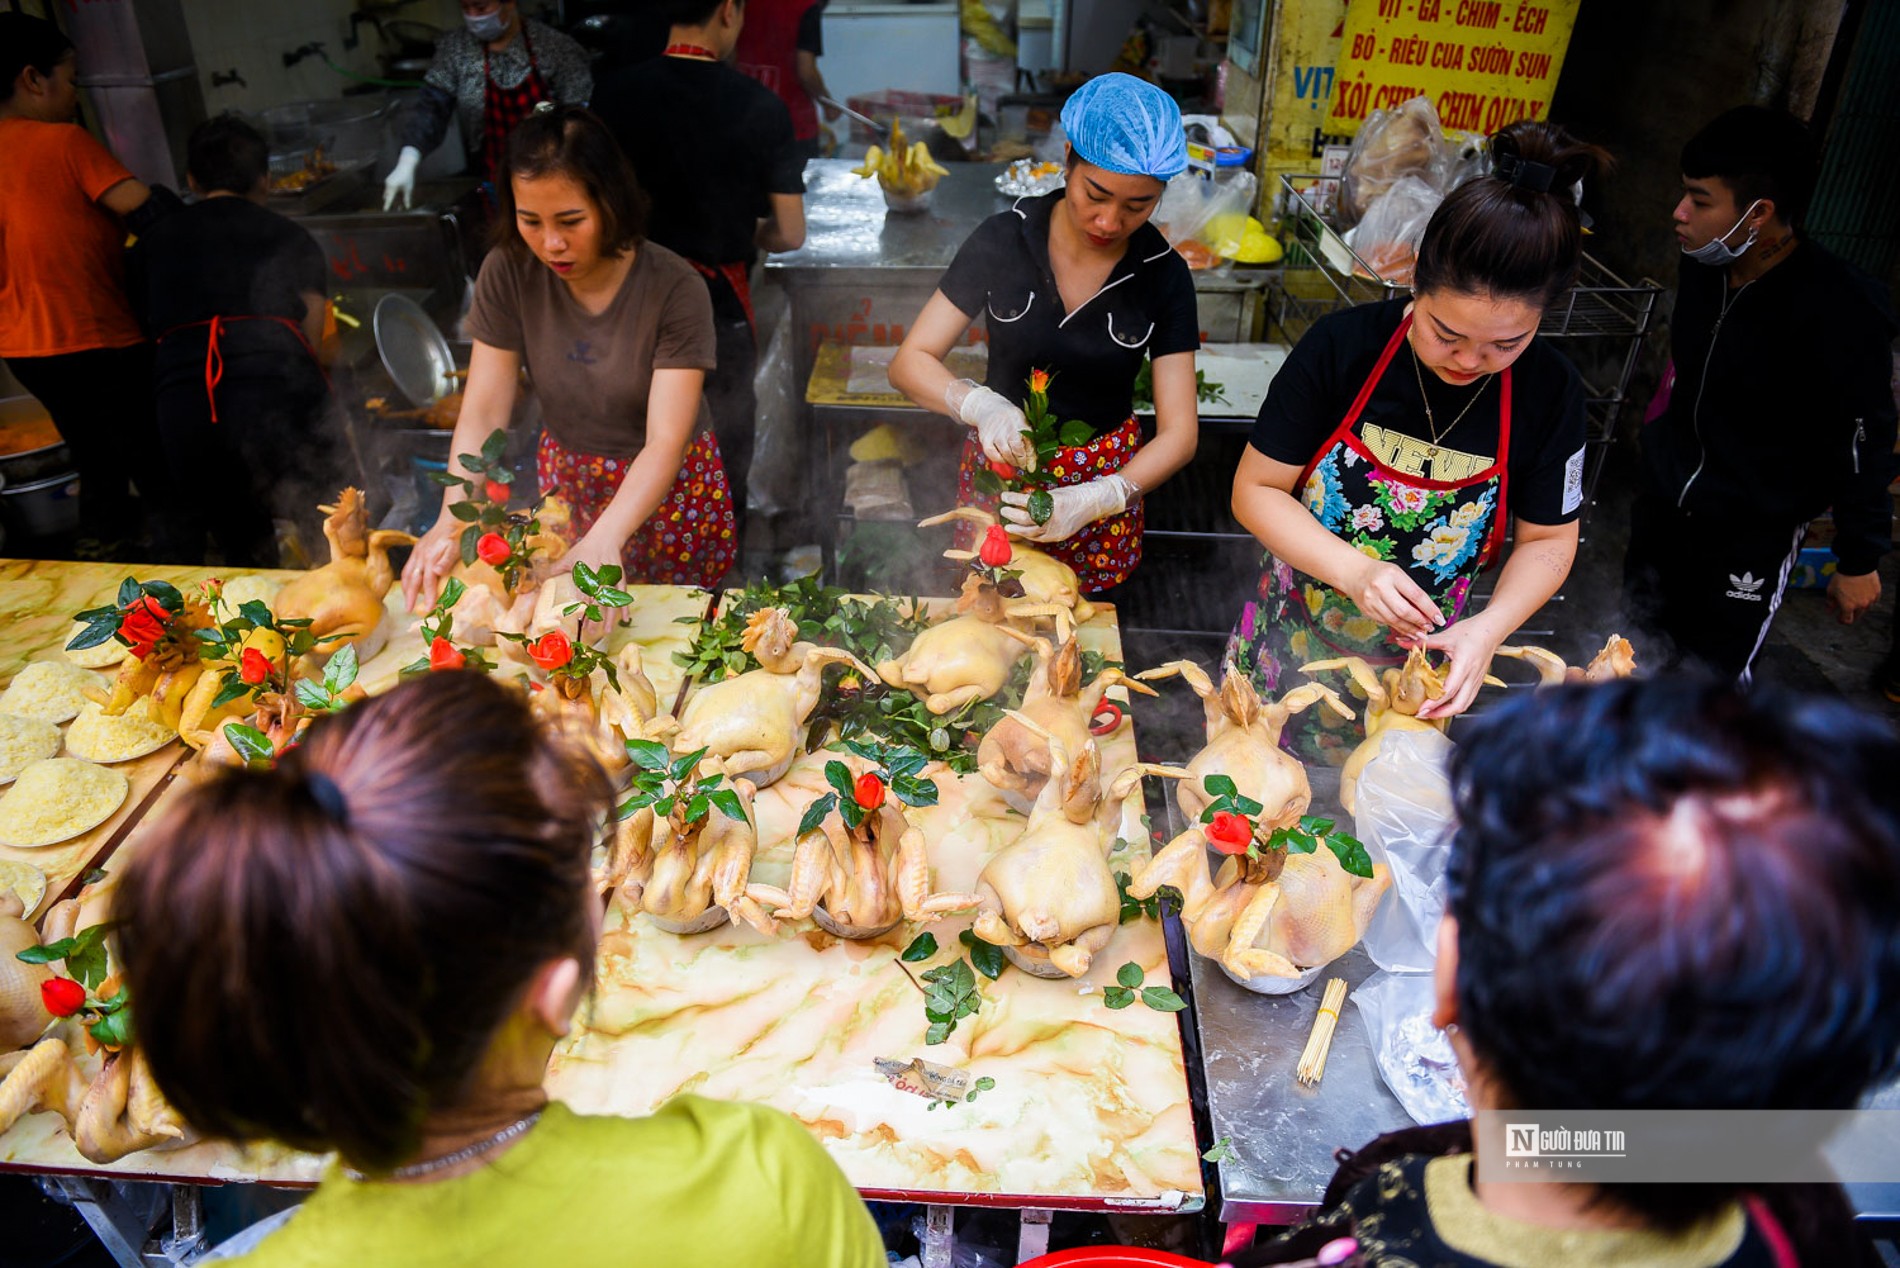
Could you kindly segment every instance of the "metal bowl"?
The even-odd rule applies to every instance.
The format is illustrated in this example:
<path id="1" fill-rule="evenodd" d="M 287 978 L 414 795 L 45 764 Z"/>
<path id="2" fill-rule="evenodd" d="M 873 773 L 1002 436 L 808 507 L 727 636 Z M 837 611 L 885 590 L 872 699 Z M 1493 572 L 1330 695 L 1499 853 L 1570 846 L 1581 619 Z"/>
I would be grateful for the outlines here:
<path id="1" fill-rule="evenodd" d="M 0 457 L 0 482 L 10 486 L 32 483 L 50 476 L 72 472 L 74 466 L 69 450 L 64 441 L 46 446 Z"/>
<path id="2" fill-rule="evenodd" d="M 383 295 L 375 307 L 372 324 L 379 355 L 394 384 L 415 408 L 425 408 L 456 389 L 454 356 L 446 338 L 422 307 L 406 297 L 395 293 Z"/>

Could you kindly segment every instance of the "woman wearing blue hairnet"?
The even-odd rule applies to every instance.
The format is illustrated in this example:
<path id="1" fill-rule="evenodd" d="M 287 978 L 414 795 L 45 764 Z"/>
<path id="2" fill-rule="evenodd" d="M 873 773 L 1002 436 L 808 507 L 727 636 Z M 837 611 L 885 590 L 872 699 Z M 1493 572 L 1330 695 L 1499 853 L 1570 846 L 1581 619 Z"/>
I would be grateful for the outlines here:
<path id="1" fill-rule="evenodd" d="M 969 424 L 959 479 L 959 504 L 999 508 L 1008 532 L 1038 543 L 1076 570 L 1085 592 L 1098 593 L 1125 580 L 1140 559 L 1144 524 L 1141 496 L 1181 468 L 1194 454 L 1198 426 L 1195 357 L 1200 337 L 1193 284 L 1186 263 L 1149 222 L 1167 181 L 1187 166 L 1183 127 L 1177 105 L 1155 86 L 1118 72 L 1094 78 L 1071 96 L 1060 116 L 1070 142 L 1066 187 L 988 218 L 964 243 L 891 363 L 890 382 L 918 405 Z M 1037 465 L 1025 415 L 1045 393 L 1048 416 L 1062 421 L 1064 443 L 1045 461 L 1054 511 L 1038 524 L 1020 475 Z M 955 378 L 943 361 L 978 315 L 987 317 L 989 346 L 987 384 Z M 1132 412 L 1132 387 L 1144 357 L 1151 357 L 1158 434 L 1144 446 Z"/>

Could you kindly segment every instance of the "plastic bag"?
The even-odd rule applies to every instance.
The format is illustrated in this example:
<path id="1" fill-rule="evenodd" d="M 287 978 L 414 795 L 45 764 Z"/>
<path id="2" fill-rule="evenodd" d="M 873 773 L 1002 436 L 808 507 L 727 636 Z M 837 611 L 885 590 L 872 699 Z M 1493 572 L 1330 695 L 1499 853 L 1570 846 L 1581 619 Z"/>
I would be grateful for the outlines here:
<path id="1" fill-rule="evenodd" d="M 792 322 L 788 317 L 778 322 L 755 371 L 754 384 L 757 406 L 753 461 L 749 476 L 750 511 L 768 515 L 802 504 L 805 467 L 799 424 L 799 398 L 793 387 L 792 358 Z"/>
<path id="2" fill-rule="evenodd" d="M 1348 239 L 1355 253 L 1380 280 L 1399 285 L 1411 284 L 1417 253 L 1428 220 L 1444 198 L 1444 192 L 1414 174 L 1402 177 L 1373 202 Z"/>
<path id="3" fill-rule="evenodd" d="M 1184 256 L 1192 269 L 1208 269 L 1239 252 L 1257 190 L 1257 180 L 1252 173 L 1243 171 L 1215 182 L 1190 171 L 1169 180 L 1153 220 L 1172 246 Z"/>
<path id="4" fill-rule="evenodd" d="M 1465 1082 L 1446 1034 L 1432 1025 L 1433 981 L 1431 974 L 1407 974 L 1380 972 L 1369 977 L 1350 995 L 1367 1027 L 1372 1051 L 1381 1076 L 1411 1118 L 1420 1125 L 1450 1121 L 1471 1116 Z"/>
<path id="5" fill-rule="evenodd" d="M 1458 152 L 1446 142 L 1435 110 L 1427 98 L 1420 96 L 1407 101 L 1390 111 L 1375 110 L 1359 130 L 1349 152 L 1342 179 L 1342 211 L 1347 223 L 1356 223 L 1386 191 L 1406 176 L 1417 176 L 1442 191 L 1449 189 Z"/>
<path id="6" fill-rule="evenodd" d="M 1391 890 L 1375 912 L 1362 939 L 1369 955 L 1382 969 L 1410 973 L 1429 972 L 1435 964 L 1437 928 L 1446 905 L 1445 869 L 1455 820 L 1447 765 L 1452 745 L 1441 732 L 1429 731 L 1391 733 L 1357 779 L 1354 832 L 1376 859 L 1385 862 L 1392 876 Z"/>

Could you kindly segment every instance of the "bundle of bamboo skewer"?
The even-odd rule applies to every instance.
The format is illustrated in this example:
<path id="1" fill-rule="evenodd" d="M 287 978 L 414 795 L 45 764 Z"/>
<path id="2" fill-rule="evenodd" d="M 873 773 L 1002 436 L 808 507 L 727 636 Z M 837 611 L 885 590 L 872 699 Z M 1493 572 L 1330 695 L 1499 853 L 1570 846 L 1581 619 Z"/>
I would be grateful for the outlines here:
<path id="1" fill-rule="evenodd" d="M 1303 1051 L 1296 1068 L 1296 1078 L 1301 1085 L 1311 1087 L 1317 1085 L 1323 1076 L 1333 1037 L 1348 989 L 1344 979 L 1334 978 L 1327 983 L 1312 1033 Z"/>

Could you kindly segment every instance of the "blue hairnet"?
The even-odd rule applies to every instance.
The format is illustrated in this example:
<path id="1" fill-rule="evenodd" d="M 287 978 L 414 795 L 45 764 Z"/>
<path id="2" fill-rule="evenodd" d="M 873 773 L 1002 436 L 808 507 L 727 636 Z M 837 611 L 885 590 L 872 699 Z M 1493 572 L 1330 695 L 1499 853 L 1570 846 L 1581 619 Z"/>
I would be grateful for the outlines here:
<path id="1" fill-rule="evenodd" d="M 1168 180 L 1187 168 L 1184 127 L 1177 103 L 1159 88 L 1126 73 L 1112 72 L 1089 79 L 1066 100 L 1059 118 L 1073 148 L 1083 160 L 1116 173 Z"/>

